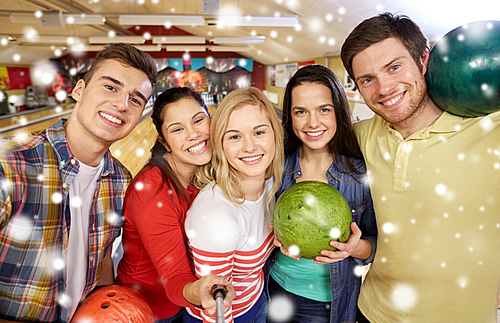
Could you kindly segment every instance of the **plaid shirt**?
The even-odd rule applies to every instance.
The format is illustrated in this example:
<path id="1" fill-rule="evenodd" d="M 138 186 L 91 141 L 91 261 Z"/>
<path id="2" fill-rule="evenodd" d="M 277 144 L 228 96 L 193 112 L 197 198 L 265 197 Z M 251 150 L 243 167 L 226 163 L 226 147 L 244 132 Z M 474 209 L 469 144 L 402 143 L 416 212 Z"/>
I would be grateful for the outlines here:
<path id="1" fill-rule="evenodd" d="M 0 149 L 0 318 L 15 320 L 45 322 L 66 322 L 67 310 L 65 303 L 66 275 L 65 266 L 71 220 L 69 201 L 69 188 L 79 169 L 79 163 L 72 154 L 66 142 L 63 125 L 66 120 L 61 120 L 44 131 L 32 134 L 26 139 L 7 138 L 2 139 Z M 104 165 L 101 175 L 96 184 L 89 217 L 88 240 L 89 246 L 87 279 L 82 298 L 86 296 L 92 291 L 100 277 L 102 259 L 119 233 L 122 223 L 121 215 L 125 190 L 132 176 L 125 167 L 113 159 L 108 151 L 104 157 Z"/>

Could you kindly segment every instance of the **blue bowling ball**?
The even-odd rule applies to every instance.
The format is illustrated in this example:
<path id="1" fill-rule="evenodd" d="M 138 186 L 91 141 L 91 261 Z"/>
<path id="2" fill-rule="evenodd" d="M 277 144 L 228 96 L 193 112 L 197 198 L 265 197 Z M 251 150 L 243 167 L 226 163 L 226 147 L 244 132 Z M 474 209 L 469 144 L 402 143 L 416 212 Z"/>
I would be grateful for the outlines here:
<path id="1" fill-rule="evenodd" d="M 430 53 L 427 72 L 425 76 L 429 94 L 434 103 L 447 112 L 464 117 L 473 117 L 482 116 L 500 110 L 500 21 L 480 21 L 464 25 L 449 32 L 434 45 Z"/>

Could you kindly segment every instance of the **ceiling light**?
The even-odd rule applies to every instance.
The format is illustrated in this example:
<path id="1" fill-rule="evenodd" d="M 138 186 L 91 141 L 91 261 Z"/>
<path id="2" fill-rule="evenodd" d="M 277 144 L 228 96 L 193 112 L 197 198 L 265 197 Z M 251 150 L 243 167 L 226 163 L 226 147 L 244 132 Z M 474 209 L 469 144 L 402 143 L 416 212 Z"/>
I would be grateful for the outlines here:
<path id="1" fill-rule="evenodd" d="M 157 52 L 161 51 L 162 47 L 159 45 L 137 45 L 133 47 L 135 47 L 140 50 L 147 52 Z"/>
<path id="2" fill-rule="evenodd" d="M 236 47 L 222 46 L 213 46 L 209 49 L 213 52 L 236 52 L 249 51 L 250 48 L 247 46 Z"/>
<path id="3" fill-rule="evenodd" d="M 67 44 L 70 37 L 68 36 L 40 36 L 33 38 L 29 38 L 24 36 L 20 38 L 21 43 L 22 42 L 38 43 L 55 44 Z M 71 37 L 72 39 L 72 43 L 75 44 L 82 42 L 82 39 L 81 39 L 77 37 Z"/>
<path id="4" fill-rule="evenodd" d="M 247 36 L 239 36 L 241 37 L 233 36 L 229 36 L 227 37 L 214 37 L 213 42 L 215 44 L 222 44 L 243 43 L 247 44 L 258 43 L 263 43 L 265 39 L 265 36 L 257 36 L 253 37 Z"/>
<path id="5" fill-rule="evenodd" d="M 209 25 L 228 26 L 256 26 L 279 27 L 295 27 L 298 23 L 298 15 L 286 15 L 277 17 L 272 15 L 253 15 L 255 16 L 248 15 L 244 16 L 238 15 L 232 15 L 230 16 L 222 16 L 210 18 L 206 18 Z"/>
<path id="6" fill-rule="evenodd" d="M 105 19 L 102 15 L 98 14 L 73 14 L 57 12 L 38 11 L 32 14 L 30 13 L 18 13 L 10 15 L 10 19 L 12 23 L 34 23 L 38 19 L 42 26 L 47 27 L 63 27 L 67 24 L 78 25 L 104 25 Z M 37 14 L 39 12 L 42 14 Z"/>
<path id="7" fill-rule="evenodd" d="M 29 24 L 33 23 L 37 21 L 41 23 L 43 27 L 64 27 L 65 25 L 63 16 L 62 11 L 58 11 L 50 12 L 45 11 L 38 19 L 35 15 L 35 13 L 31 14 L 21 13 L 23 14 L 16 14 L 10 15 L 10 19 L 12 23 L 20 23 Z"/>
<path id="8" fill-rule="evenodd" d="M 119 15 L 119 25 L 163 25 L 168 24 L 172 26 L 205 26 L 205 21 L 202 16 L 164 15 Z"/>
<path id="9" fill-rule="evenodd" d="M 98 52 L 102 50 L 107 46 L 103 45 L 90 45 L 77 44 L 79 45 L 71 46 L 69 51 L 74 52 Z"/>
<path id="10" fill-rule="evenodd" d="M 188 51 L 189 52 L 204 52 L 206 51 L 206 47 L 204 46 L 177 46 L 173 45 L 175 46 L 167 46 L 165 47 L 167 51 L 182 52 Z"/>
<path id="11" fill-rule="evenodd" d="M 90 37 L 89 39 L 89 43 L 92 44 L 98 44 L 117 43 L 138 44 L 142 44 L 146 41 L 145 40 L 142 36 L 117 36 L 113 37 Z"/>
<path id="12" fill-rule="evenodd" d="M 154 44 L 205 44 L 206 40 L 202 37 L 188 36 L 156 36 L 152 38 L 153 45 Z"/>

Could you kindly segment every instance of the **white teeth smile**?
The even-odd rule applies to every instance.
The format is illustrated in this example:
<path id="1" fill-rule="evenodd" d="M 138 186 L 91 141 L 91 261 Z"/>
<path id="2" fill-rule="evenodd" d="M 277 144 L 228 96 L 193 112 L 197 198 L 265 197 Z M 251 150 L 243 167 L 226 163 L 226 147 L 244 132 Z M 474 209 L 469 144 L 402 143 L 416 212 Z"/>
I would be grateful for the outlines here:
<path id="1" fill-rule="evenodd" d="M 110 115 L 103 112 L 100 112 L 100 115 L 106 119 L 114 123 L 119 124 L 119 125 L 123 123 L 122 120 L 116 118 Z"/>
<path id="2" fill-rule="evenodd" d="M 396 103 L 401 99 L 404 93 L 401 93 L 401 94 L 391 100 L 384 102 L 381 103 L 386 106 L 395 104 Z"/>
<path id="3" fill-rule="evenodd" d="M 316 137 L 321 135 L 326 131 L 324 130 L 322 131 L 310 132 L 306 132 L 307 135 L 312 137 Z"/>
<path id="4" fill-rule="evenodd" d="M 206 146 L 206 142 L 205 141 L 200 144 L 196 146 L 188 148 L 187 150 L 191 153 L 195 153 L 200 151 Z"/>
<path id="5" fill-rule="evenodd" d="M 259 159 L 262 158 L 263 155 L 261 155 L 253 157 L 241 158 L 242 161 L 248 162 L 251 162 Z"/>

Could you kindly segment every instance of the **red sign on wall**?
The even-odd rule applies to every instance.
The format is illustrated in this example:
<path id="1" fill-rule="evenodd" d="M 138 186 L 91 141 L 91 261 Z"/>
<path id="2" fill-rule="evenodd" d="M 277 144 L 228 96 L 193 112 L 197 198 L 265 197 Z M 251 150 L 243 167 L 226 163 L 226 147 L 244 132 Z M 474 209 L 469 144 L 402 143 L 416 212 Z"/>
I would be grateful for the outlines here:
<path id="1" fill-rule="evenodd" d="M 306 66 L 315 64 L 315 61 L 306 61 L 304 62 L 298 62 L 298 69 L 299 69 Z"/>
<path id="2" fill-rule="evenodd" d="M 26 89 L 27 87 L 32 85 L 30 73 L 30 69 L 28 68 L 16 67 L 7 67 L 8 74 L 9 76 L 10 86 L 10 90 L 22 89 Z"/>

